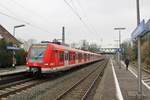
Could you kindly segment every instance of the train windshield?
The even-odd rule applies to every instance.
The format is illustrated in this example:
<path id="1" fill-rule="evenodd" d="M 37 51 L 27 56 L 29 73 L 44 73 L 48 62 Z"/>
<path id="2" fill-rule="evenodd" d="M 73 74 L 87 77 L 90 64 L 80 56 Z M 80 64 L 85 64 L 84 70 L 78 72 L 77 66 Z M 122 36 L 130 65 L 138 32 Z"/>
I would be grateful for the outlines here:
<path id="1" fill-rule="evenodd" d="M 46 47 L 32 47 L 30 51 L 30 59 L 33 63 L 35 61 L 42 62 L 43 56 L 44 58 L 44 53 L 46 49 Z"/>

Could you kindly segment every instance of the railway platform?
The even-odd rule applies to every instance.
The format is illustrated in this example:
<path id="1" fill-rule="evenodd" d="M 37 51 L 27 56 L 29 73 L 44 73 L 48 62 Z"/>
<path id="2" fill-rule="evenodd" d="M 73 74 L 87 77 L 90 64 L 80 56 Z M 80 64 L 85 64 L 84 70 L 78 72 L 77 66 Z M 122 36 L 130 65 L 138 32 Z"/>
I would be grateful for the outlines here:
<path id="1" fill-rule="evenodd" d="M 94 97 L 94 100 L 138 100 L 138 95 L 137 97 L 138 90 L 138 86 L 137 73 L 133 68 L 132 66 L 129 66 L 129 70 L 126 70 L 125 66 L 122 62 L 121 68 L 120 68 L 115 60 L 110 59 L 109 64 L 108 62 L 107 68 L 106 68 L 102 79 L 96 91 L 96 93 Z M 141 100 L 150 100 L 150 84 L 144 82 L 144 80 L 142 80 L 143 96 L 143 99 Z M 148 77 L 146 78 L 150 80 L 150 77 Z M 145 73 L 143 76 L 147 76 Z"/>
<path id="2" fill-rule="evenodd" d="M 26 69 L 25 65 L 21 65 L 23 66 L 17 66 L 14 68 L 0 68 L 0 76 L 8 75 L 18 73 L 27 71 L 26 70 Z"/>

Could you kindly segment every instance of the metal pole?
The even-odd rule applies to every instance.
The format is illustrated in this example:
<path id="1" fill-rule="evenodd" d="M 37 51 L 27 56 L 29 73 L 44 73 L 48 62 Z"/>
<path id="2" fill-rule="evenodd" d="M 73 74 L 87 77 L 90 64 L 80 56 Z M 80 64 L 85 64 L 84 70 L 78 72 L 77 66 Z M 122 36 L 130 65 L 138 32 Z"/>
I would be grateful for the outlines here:
<path id="1" fill-rule="evenodd" d="M 62 30 L 62 44 L 65 44 L 65 27 L 63 25 Z"/>
<path id="2" fill-rule="evenodd" d="M 118 64 L 120 69 L 121 67 L 121 30 L 125 30 L 126 28 L 121 27 L 119 28 L 114 28 L 114 30 L 119 30 L 119 43 L 118 46 L 119 44 L 118 57 Z"/>
<path id="3" fill-rule="evenodd" d="M 12 54 L 13 52 L 12 57 L 13 63 L 12 64 L 13 68 L 15 68 L 16 60 L 15 55 L 15 51 L 13 49 Z M 26 25 L 16 25 L 18 26 L 14 26 L 13 29 L 13 35 L 15 38 L 15 29 L 20 27 L 24 27 Z M 14 47 L 14 44 L 13 45 Z"/>
<path id="4" fill-rule="evenodd" d="M 12 65 L 14 69 L 15 67 L 15 51 L 14 50 L 12 51 L 13 55 L 13 59 L 12 57 L 13 63 Z"/>
<path id="5" fill-rule="evenodd" d="M 140 44 L 141 46 L 140 36 L 138 39 L 138 99 L 141 100 L 142 100 L 142 78 L 141 65 L 141 50 L 140 46 L 141 48 Z M 140 15 L 139 4 L 139 0 L 136 0 L 137 10 L 137 27 L 140 23 Z"/>
<path id="6" fill-rule="evenodd" d="M 120 60 L 119 49 L 117 55 L 118 53 L 118 63 L 120 69 Z"/>
<path id="7" fill-rule="evenodd" d="M 15 51 L 13 49 L 12 52 L 13 53 L 12 56 L 12 67 L 15 68 L 15 61 L 14 63 L 15 59 Z M 13 35 L 15 38 L 15 27 L 14 25 L 13 31 Z"/>
<path id="8" fill-rule="evenodd" d="M 119 49 L 121 49 L 121 30 L 119 30 Z M 121 52 L 119 50 L 119 68 L 121 68 Z"/>
<path id="9" fill-rule="evenodd" d="M 15 27 L 13 27 L 13 35 L 15 38 Z"/>
<path id="10" fill-rule="evenodd" d="M 137 27 L 140 23 L 140 15 L 139 4 L 139 0 L 136 0 L 137 10 Z"/>
<path id="11" fill-rule="evenodd" d="M 13 35 L 15 38 L 15 29 L 20 27 L 24 27 L 26 25 L 22 24 L 24 25 L 20 25 L 14 26 L 13 31 Z"/>
<path id="12" fill-rule="evenodd" d="M 140 44 L 141 46 L 140 40 L 140 36 L 138 39 L 138 99 L 141 100 L 142 100 L 142 78 L 141 65 L 141 53 Z"/>

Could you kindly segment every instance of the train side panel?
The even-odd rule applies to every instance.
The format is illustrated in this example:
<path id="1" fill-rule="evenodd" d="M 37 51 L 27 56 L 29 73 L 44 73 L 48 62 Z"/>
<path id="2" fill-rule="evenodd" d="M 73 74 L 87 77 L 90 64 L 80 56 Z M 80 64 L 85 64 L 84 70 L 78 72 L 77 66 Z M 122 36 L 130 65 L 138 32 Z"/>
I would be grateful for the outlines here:
<path id="1" fill-rule="evenodd" d="M 31 48 L 28 53 L 27 62 L 28 70 L 29 68 L 31 72 L 32 70 L 30 69 L 35 68 L 36 68 L 42 72 L 40 73 L 49 73 L 64 70 L 70 69 L 70 68 L 78 66 L 82 64 L 84 64 L 98 60 L 102 57 L 101 56 L 94 53 L 89 52 L 80 50 L 73 49 L 61 46 L 54 44 L 48 44 L 47 47 L 41 49 L 40 46 L 37 45 L 37 48 L 35 50 L 35 53 L 39 50 L 42 50 L 36 54 L 38 55 L 35 55 L 31 53 L 34 53 L 32 49 L 34 49 L 32 46 Z M 38 57 L 43 57 L 39 60 L 37 60 Z M 30 53 L 31 54 L 34 57 L 30 57 Z"/>

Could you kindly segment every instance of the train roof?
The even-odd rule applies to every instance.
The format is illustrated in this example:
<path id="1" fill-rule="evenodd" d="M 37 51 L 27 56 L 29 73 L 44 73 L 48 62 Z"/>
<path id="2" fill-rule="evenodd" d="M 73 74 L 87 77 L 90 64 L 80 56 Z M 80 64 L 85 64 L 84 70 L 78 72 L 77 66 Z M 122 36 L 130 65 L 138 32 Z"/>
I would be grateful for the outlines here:
<path id="1" fill-rule="evenodd" d="M 61 50 L 65 50 L 68 49 L 66 50 L 76 51 L 84 53 L 92 54 L 97 55 L 101 55 L 99 54 L 88 51 L 80 50 L 81 49 L 76 49 L 68 47 L 61 45 L 60 45 L 53 43 L 41 43 L 39 44 L 33 44 L 33 46 L 47 46 L 47 45 L 51 47 L 52 47 L 57 50 L 57 49 Z"/>

